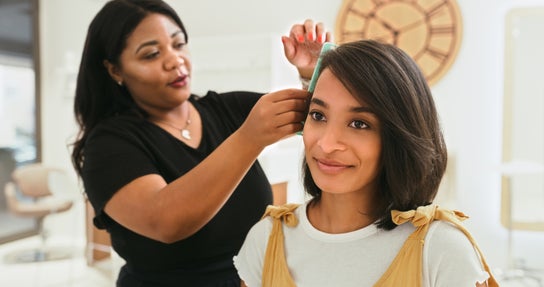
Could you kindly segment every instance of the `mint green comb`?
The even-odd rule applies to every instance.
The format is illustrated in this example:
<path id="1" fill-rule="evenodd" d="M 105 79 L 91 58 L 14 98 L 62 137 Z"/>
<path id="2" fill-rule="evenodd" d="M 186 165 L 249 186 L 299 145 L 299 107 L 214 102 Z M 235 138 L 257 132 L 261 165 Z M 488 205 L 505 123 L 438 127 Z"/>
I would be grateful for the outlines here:
<path id="1" fill-rule="evenodd" d="M 337 47 L 337 45 L 331 42 L 325 42 L 322 47 L 311 78 L 308 88 L 308 92 L 313 93 L 316 85 L 317 80 L 319 75 L 319 71 L 321 64 L 323 56 L 326 52 Z M 302 135 L 302 131 L 300 131 L 296 133 L 299 135 Z M 304 124 L 304 121 L 301 123 Z"/>
<path id="2" fill-rule="evenodd" d="M 328 51 L 335 48 L 337 45 L 333 43 L 329 42 L 325 42 L 323 45 L 315 67 L 308 87 L 308 92 L 313 93 L 314 91 L 317 80 L 319 74 L 319 70 L 321 65 L 322 59 L 324 54 Z"/>

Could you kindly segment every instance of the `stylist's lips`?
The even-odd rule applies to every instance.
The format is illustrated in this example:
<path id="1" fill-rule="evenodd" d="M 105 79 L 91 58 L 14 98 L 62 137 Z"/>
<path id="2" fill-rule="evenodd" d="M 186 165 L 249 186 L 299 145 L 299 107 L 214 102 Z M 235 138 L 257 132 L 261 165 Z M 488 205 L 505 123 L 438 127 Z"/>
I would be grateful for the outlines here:
<path id="1" fill-rule="evenodd" d="M 187 80 L 188 76 L 186 75 L 182 75 L 177 77 L 174 80 L 168 84 L 169 86 L 174 87 L 183 87 L 187 85 Z"/>

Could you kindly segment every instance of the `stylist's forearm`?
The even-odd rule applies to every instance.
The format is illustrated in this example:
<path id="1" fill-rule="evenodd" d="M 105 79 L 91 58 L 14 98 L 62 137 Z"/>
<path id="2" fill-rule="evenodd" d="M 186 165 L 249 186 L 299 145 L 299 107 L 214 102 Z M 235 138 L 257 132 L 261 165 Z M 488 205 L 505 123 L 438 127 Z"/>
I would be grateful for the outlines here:
<path id="1" fill-rule="evenodd" d="M 260 153 L 265 148 L 250 143 L 241 133 L 236 132 L 228 138 L 212 153 L 202 162 L 186 174 L 171 183 L 161 191 L 162 206 L 161 211 L 168 214 L 159 217 L 163 219 L 161 223 L 168 226 L 162 226 L 161 230 L 171 230 L 169 237 L 174 241 L 185 238 L 195 233 L 214 217 L 230 196 Z"/>

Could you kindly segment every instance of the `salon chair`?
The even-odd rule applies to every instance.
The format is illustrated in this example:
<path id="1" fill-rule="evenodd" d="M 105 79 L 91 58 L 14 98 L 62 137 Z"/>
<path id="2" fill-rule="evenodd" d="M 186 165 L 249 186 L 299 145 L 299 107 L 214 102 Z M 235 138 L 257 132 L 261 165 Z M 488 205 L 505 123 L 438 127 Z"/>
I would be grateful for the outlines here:
<path id="1" fill-rule="evenodd" d="M 35 163 L 16 168 L 11 175 L 11 180 L 4 187 L 8 210 L 15 216 L 30 218 L 34 218 L 37 222 L 41 244 L 34 248 L 22 250 L 17 250 L 8 254 L 4 259 L 9 263 L 14 263 L 35 262 L 62 259 L 71 257 L 71 253 L 68 248 L 56 248 L 48 247 L 46 243 L 48 232 L 44 227 L 44 221 L 48 216 L 61 213 L 70 210 L 74 203 L 73 197 L 62 195 L 74 190 L 64 191 L 60 189 L 70 188 L 74 186 L 67 184 L 68 175 L 61 169 L 46 166 L 40 163 Z"/>

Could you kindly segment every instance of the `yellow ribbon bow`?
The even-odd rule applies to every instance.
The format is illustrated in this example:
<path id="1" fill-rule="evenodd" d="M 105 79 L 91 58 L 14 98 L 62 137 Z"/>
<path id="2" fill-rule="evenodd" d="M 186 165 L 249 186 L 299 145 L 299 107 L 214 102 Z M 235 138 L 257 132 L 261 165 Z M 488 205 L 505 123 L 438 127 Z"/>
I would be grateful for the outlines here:
<path id="1" fill-rule="evenodd" d="M 286 287 L 295 287 L 296 285 L 290 275 L 287 265 L 284 252 L 284 239 L 282 225 L 282 220 L 288 227 L 294 227 L 298 224 L 298 220 L 293 212 L 300 204 L 286 204 L 281 206 L 268 206 L 263 217 L 270 216 L 273 218 L 273 226 L 269 238 L 266 251 L 262 277 L 262 287 L 275 287 L 279 286 Z"/>

